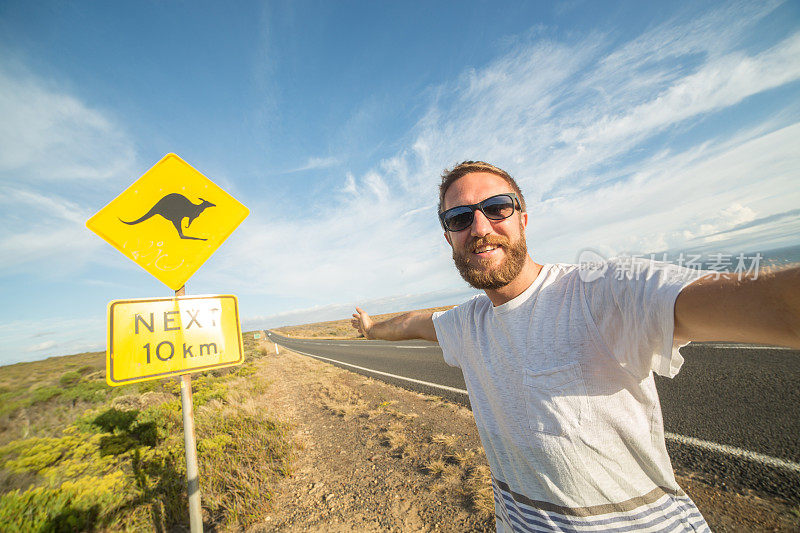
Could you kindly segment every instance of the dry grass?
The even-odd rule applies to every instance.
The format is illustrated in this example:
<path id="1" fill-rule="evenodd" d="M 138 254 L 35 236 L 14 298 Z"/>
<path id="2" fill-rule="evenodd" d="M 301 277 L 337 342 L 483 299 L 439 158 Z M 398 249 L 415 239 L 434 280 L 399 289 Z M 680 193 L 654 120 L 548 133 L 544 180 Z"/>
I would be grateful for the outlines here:
<path id="1" fill-rule="evenodd" d="M 393 428 L 383 428 L 381 436 L 381 443 L 389 448 L 391 454 L 395 455 L 397 457 L 404 457 L 408 456 L 410 452 L 411 444 L 405 430 Z"/>
<path id="2" fill-rule="evenodd" d="M 369 406 L 362 398 L 361 394 L 352 388 L 341 385 L 323 377 L 323 383 L 319 395 L 319 401 L 324 408 L 341 417 L 369 416 Z"/>
<path id="3" fill-rule="evenodd" d="M 451 464 L 459 465 L 463 465 L 467 464 L 470 459 L 474 456 L 474 452 L 469 450 L 463 451 L 454 451 L 444 454 L 445 461 Z"/>
<path id="4" fill-rule="evenodd" d="M 424 468 L 426 472 L 436 477 L 441 477 L 447 468 L 447 463 L 440 459 L 435 459 L 426 463 L 423 468 Z"/>
<path id="5" fill-rule="evenodd" d="M 469 469 L 465 476 L 462 477 L 462 483 L 460 487 L 459 492 L 471 508 L 483 518 L 487 518 L 494 515 L 494 503 L 493 490 L 491 484 L 491 477 L 489 468 L 484 465 L 477 465 Z"/>
<path id="6" fill-rule="evenodd" d="M 386 413 L 396 419 L 407 422 L 416 419 L 419 415 L 415 413 L 407 413 L 394 409 L 387 409 Z"/>
<path id="7" fill-rule="evenodd" d="M 494 513 L 494 501 L 489 468 L 485 463 L 484 453 L 482 449 L 458 449 L 459 435 L 441 433 L 430 436 L 430 445 L 427 450 L 428 459 L 422 462 L 424 471 L 433 476 L 437 481 L 432 485 L 432 489 L 437 492 L 455 493 L 461 497 L 467 507 L 484 519 L 490 519 Z"/>
<path id="8" fill-rule="evenodd" d="M 410 439 L 407 425 L 395 420 L 390 420 L 388 425 L 380 428 L 380 434 L 379 439 L 381 444 L 389 448 L 389 453 L 396 457 L 403 458 L 418 455 L 418 445 Z"/>
<path id="9" fill-rule="evenodd" d="M 423 469 L 437 480 L 431 487 L 434 492 L 458 494 L 463 501 L 465 506 L 475 512 L 483 519 L 491 518 L 494 513 L 494 499 L 489 468 L 483 464 L 475 464 L 474 458 L 476 454 L 471 454 L 462 461 L 453 463 L 440 459 L 434 459 L 427 462 Z"/>
<path id="10" fill-rule="evenodd" d="M 441 444 L 449 448 L 453 448 L 458 441 L 458 436 L 454 435 L 436 434 L 431 437 L 431 441 L 434 443 Z"/>

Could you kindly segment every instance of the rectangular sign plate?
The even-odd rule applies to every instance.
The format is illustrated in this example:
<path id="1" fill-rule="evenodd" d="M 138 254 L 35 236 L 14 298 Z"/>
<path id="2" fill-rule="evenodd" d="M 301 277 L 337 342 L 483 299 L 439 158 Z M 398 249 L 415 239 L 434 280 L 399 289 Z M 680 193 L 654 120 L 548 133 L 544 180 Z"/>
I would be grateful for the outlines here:
<path id="1" fill-rule="evenodd" d="M 111 301 L 108 306 L 108 333 L 106 382 L 111 386 L 115 386 L 241 364 L 243 360 L 243 350 L 237 298 L 232 295 L 215 295 L 211 296 L 188 296 L 184 297 L 117 300 Z"/>

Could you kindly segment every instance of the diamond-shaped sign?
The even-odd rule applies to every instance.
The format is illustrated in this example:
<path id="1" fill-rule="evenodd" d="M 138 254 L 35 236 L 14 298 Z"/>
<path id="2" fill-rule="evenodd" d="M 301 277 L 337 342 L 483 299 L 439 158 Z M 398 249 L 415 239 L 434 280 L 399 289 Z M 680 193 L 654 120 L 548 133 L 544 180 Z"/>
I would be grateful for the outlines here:
<path id="1" fill-rule="evenodd" d="M 168 154 L 118 196 L 86 222 L 86 226 L 173 290 L 179 290 L 185 283 L 249 214 L 249 210 L 234 198 L 175 154 Z"/>

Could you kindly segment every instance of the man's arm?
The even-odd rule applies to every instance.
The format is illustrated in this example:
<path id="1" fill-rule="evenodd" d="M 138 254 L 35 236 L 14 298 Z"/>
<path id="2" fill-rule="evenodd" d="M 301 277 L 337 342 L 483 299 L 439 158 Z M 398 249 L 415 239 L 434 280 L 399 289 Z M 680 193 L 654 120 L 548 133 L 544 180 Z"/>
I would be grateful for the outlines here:
<path id="1" fill-rule="evenodd" d="M 357 306 L 350 325 L 362 333 L 367 339 L 398 340 L 421 339 L 437 342 L 436 334 L 432 318 L 432 312 L 413 311 L 381 322 L 374 322 L 368 314 Z"/>
<path id="2" fill-rule="evenodd" d="M 674 338 L 680 341 L 722 341 L 779 345 L 800 349 L 800 267 L 795 267 L 760 274 L 757 279 L 744 278 L 740 280 L 736 274 L 723 274 L 716 280 L 709 276 L 701 278 L 684 288 L 676 299 Z"/>

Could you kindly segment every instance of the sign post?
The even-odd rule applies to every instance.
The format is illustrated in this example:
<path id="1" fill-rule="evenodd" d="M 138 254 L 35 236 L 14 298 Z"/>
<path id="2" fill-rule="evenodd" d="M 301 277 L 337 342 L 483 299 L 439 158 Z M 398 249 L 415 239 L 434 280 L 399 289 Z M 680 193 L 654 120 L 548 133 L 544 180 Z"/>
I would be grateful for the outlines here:
<path id="1" fill-rule="evenodd" d="M 113 386 L 173 376 L 177 376 L 180 382 L 191 533 L 203 533 L 190 372 L 242 364 L 243 352 L 237 298 L 231 295 L 186 297 L 184 284 L 249 214 L 247 208 L 175 154 L 167 154 L 140 178 L 86 222 L 86 226 L 173 290 L 175 297 L 111 301 L 108 306 L 107 383 Z"/>
<path id="2" fill-rule="evenodd" d="M 185 453 L 187 472 L 187 488 L 189 504 L 190 527 L 192 533 L 203 531 L 203 526 L 201 512 L 201 499 L 199 485 L 199 473 L 196 450 L 196 444 L 193 415 L 191 380 L 190 374 L 185 374 L 180 377 L 180 384 L 184 433 Z"/>
<path id="3" fill-rule="evenodd" d="M 199 471 L 197 459 L 195 431 L 194 427 L 191 375 L 187 373 L 180 376 L 180 384 L 184 435 L 185 453 L 187 472 L 187 489 L 189 504 L 190 528 L 192 532 L 202 532 L 203 528 L 201 510 L 201 499 L 199 485 Z M 176 297 L 185 296 L 185 285 L 174 292 Z"/>

